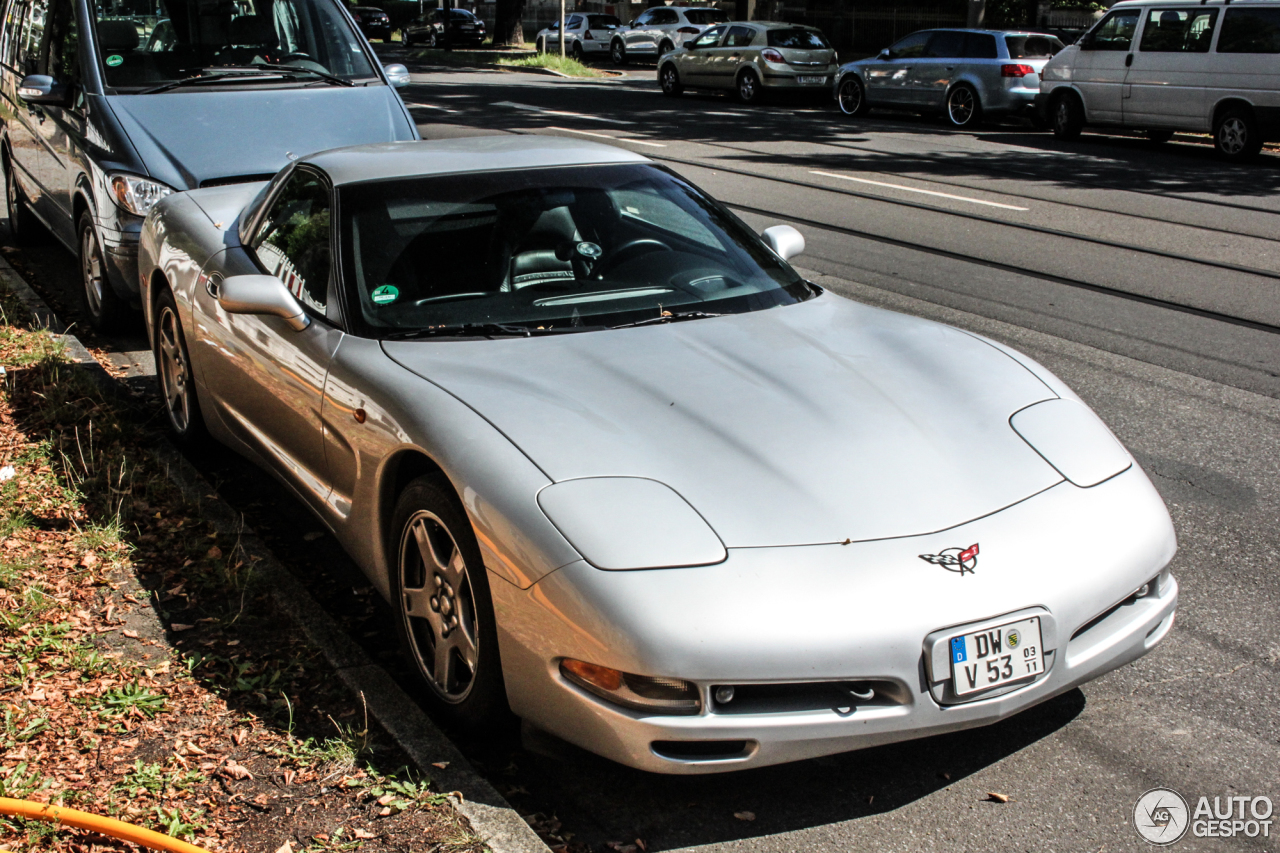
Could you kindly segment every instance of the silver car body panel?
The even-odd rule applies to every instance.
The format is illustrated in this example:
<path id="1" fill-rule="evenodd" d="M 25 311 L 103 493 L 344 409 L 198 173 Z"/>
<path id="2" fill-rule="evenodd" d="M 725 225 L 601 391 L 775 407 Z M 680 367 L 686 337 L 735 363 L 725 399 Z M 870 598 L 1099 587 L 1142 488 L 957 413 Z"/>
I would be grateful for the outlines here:
<path id="1" fill-rule="evenodd" d="M 1050 372 L 1005 347 L 935 323 L 860 305 L 830 294 L 785 307 L 676 324 L 538 338 L 381 341 L 347 335 L 320 316 L 299 333 L 277 318 L 226 314 L 216 302 L 218 277 L 260 271 L 241 241 L 239 215 L 264 194 L 262 184 L 186 192 L 163 200 L 145 222 L 140 252 L 146 301 L 170 286 L 178 304 L 206 423 L 214 435 L 272 472 L 314 511 L 385 597 L 390 593 L 385 525 L 404 478 L 438 470 L 456 490 L 475 532 L 491 581 L 507 695 L 516 714 L 579 745 L 631 766 L 668 773 L 701 773 L 791 760 L 991 723 L 1139 657 L 1169 632 L 1178 588 L 1165 568 L 1177 548 L 1168 513 L 1144 474 L 1092 413 L 1073 410 L 1065 433 L 1051 407 L 1081 404 Z M 623 151 L 569 140 L 488 138 L 338 150 L 301 161 L 337 183 L 438 172 L 644 160 Z M 994 624 L 1024 613 L 1041 614 L 1047 673 L 959 702 L 936 658 L 939 643 L 968 626 Z M 605 703 L 562 679 L 558 663 L 566 657 L 698 685 L 702 711 L 689 717 L 647 716 Z M 715 684 L 786 685 L 870 681 L 884 698 L 864 705 L 740 712 L 712 701 Z M 732 754 L 700 756 L 662 746 L 668 742 L 733 742 Z M 980 556 L 961 572 L 937 556 L 979 543 Z"/>

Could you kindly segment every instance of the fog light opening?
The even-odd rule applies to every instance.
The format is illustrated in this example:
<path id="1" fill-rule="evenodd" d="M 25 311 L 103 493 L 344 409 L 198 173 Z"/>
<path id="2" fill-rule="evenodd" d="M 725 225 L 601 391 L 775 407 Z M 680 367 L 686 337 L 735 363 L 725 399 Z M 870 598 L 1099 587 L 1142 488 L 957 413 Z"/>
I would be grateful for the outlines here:
<path id="1" fill-rule="evenodd" d="M 677 678 L 645 676 L 622 672 L 614 669 L 573 659 L 563 659 L 560 664 L 560 672 L 568 681 L 608 701 L 628 709 L 656 714 L 689 715 L 697 714 L 701 709 L 701 698 L 697 686 L 685 680 Z"/>
<path id="2" fill-rule="evenodd" d="M 714 688 L 713 697 L 717 704 L 728 704 L 733 700 L 735 693 L 735 688 L 730 685 L 721 685 Z"/>

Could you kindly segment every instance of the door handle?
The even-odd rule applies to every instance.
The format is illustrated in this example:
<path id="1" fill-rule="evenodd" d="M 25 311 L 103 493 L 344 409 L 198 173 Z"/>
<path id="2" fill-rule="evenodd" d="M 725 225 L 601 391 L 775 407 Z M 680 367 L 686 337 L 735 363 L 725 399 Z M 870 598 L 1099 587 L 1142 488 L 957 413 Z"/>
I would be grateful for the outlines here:
<path id="1" fill-rule="evenodd" d="M 1130 67 L 1132 64 L 1134 56 L 1133 56 L 1132 52 L 1126 56 L 1125 63 L 1125 67 Z"/>
<path id="2" fill-rule="evenodd" d="M 947 71 L 952 71 L 954 70 L 954 66 L 948 66 L 944 68 Z"/>

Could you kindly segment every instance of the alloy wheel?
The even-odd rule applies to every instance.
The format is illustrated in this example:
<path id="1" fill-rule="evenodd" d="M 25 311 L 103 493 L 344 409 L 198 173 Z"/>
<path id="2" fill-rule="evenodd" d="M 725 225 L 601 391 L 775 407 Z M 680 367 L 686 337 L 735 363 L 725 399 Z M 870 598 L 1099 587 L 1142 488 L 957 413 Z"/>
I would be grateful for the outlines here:
<path id="1" fill-rule="evenodd" d="M 851 78 L 842 82 L 839 91 L 838 103 L 842 111 L 848 115 L 854 115 L 859 112 L 862 105 L 863 97 L 862 88 L 856 79 Z"/>
<path id="2" fill-rule="evenodd" d="M 676 69 L 669 64 L 663 67 L 660 78 L 660 83 L 662 91 L 668 95 L 680 95 L 682 89 Z"/>
<path id="3" fill-rule="evenodd" d="M 157 327 L 159 363 L 157 367 L 167 413 L 174 429 L 179 435 L 187 433 L 191 423 L 190 371 L 181 343 L 179 320 L 171 306 L 162 305 Z"/>
<path id="4" fill-rule="evenodd" d="M 403 529 L 399 551 L 400 616 L 404 621 L 411 653 L 423 676 L 441 699 L 453 705 L 465 700 L 473 687 L 479 661 L 479 635 L 475 594 L 464 558 L 452 533 L 438 516 L 426 510 L 419 510 L 410 517 Z"/>
<path id="5" fill-rule="evenodd" d="M 960 128 L 966 125 L 973 119 L 976 106 L 976 100 L 972 90 L 965 86 L 958 86 L 949 94 L 947 102 L 948 115 L 952 123 Z"/>
<path id="6" fill-rule="evenodd" d="M 1235 116 L 1230 116 L 1222 122 L 1218 132 L 1219 145 L 1224 154 L 1235 156 L 1241 154 L 1248 145 L 1249 138 L 1248 127 L 1242 118 Z"/>
<path id="7" fill-rule="evenodd" d="M 738 95 L 740 100 L 745 103 L 750 103 L 756 99 L 758 92 L 757 82 L 754 74 L 748 72 L 742 74 L 739 79 L 738 86 Z"/>
<path id="8" fill-rule="evenodd" d="M 96 235 L 92 228 L 82 228 L 81 239 L 81 256 L 82 278 L 86 301 L 86 306 L 93 317 L 97 318 L 102 316 L 106 284 L 101 256 L 98 247 Z"/>

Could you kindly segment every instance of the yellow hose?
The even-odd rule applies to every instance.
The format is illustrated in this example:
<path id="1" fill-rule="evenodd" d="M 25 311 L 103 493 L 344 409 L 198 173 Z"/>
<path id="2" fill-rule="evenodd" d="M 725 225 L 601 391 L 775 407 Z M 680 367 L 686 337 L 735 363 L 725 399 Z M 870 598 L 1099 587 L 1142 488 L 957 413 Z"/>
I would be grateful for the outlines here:
<path id="1" fill-rule="evenodd" d="M 61 823 L 65 825 L 88 830 L 155 849 L 180 853 L 209 853 L 205 849 L 160 833 L 117 820 L 72 809 L 53 806 L 48 804 L 0 797 L 0 814 Z"/>

